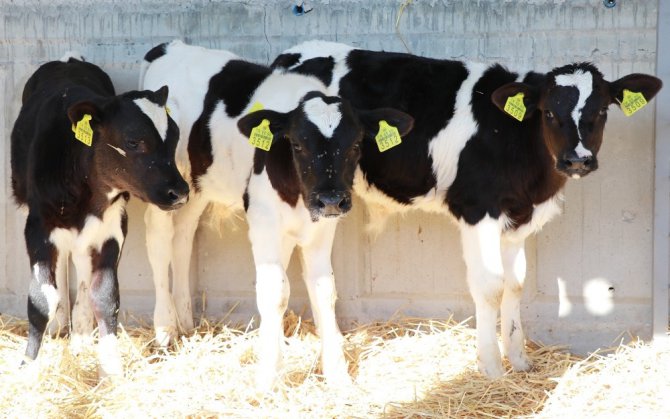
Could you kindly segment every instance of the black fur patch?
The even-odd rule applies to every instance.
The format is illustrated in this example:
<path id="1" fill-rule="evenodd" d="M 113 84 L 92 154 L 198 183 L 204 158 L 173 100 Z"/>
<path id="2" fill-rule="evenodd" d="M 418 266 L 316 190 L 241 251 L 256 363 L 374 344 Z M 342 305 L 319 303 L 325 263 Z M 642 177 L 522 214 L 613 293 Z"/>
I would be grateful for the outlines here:
<path id="1" fill-rule="evenodd" d="M 351 70 L 340 82 L 340 94 L 349 100 L 354 107 L 364 109 L 390 107 L 406 112 L 415 118 L 414 127 L 400 145 L 380 154 L 374 141 L 364 141 L 360 166 L 368 181 L 389 196 L 401 203 L 409 204 L 414 197 L 423 195 L 435 187 L 436 181 L 432 169 L 432 160 L 428 152 L 428 143 L 446 125 L 453 115 L 456 92 L 469 73 L 462 63 L 418 57 L 407 54 L 354 50 L 349 53 L 347 64 Z"/>
<path id="2" fill-rule="evenodd" d="M 333 72 L 335 64 L 333 57 L 317 57 L 305 61 L 295 68 L 291 69 L 291 71 L 301 74 L 315 76 L 327 86 L 329 86 L 332 80 Z"/>
<path id="3" fill-rule="evenodd" d="M 210 79 L 209 88 L 204 100 L 203 112 L 193 126 L 190 133 L 188 147 L 189 159 L 191 163 L 191 175 L 195 188 L 199 191 L 198 179 L 207 172 L 213 161 L 211 138 L 211 133 L 209 127 L 209 121 L 214 110 L 219 102 L 223 101 L 227 115 L 232 118 L 239 116 L 247 105 L 254 91 L 271 72 L 270 68 L 239 60 L 230 60 L 221 71 Z"/>
<path id="4" fill-rule="evenodd" d="M 259 174 L 266 168 L 272 186 L 277 192 L 283 201 L 295 208 L 300 195 L 300 183 L 293 162 L 293 157 L 290 143 L 286 139 L 282 139 L 273 143 L 271 150 L 268 152 L 258 149 L 255 150 L 254 159 L 254 174 Z"/>
<path id="5" fill-rule="evenodd" d="M 168 43 L 163 43 L 154 47 L 145 54 L 144 59 L 146 61 L 150 63 L 161 57 L 165 55 Z"/>
<path id="6" fill-rule="evenodd" d="M 299 63 L 302 55 L 298 53 L 285 53 L 277 56 L 271 65 L 271 68 L 279 68 L 288 69 L 293 66 Z"/>

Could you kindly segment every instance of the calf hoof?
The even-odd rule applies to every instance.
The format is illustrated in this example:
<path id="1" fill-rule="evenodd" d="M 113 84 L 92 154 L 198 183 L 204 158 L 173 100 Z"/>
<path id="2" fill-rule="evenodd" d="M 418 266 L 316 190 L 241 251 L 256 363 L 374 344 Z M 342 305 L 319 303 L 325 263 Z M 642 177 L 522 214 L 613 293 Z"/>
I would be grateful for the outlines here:
<path id="1" fill-rule="evenodd" d="M 502 365 L 501 361 L 485 363 L 481 361 L 478 361 L 478 368 L 480 373 L 486 376 L 491 379 L 495 379 L 499 378 L 504 375 L 505 371 Z"/>
<path id="2" fill-rule="evenodd" d="M 532 364 L 530 360 L 526 354 L 522 352 L 514 356 L 507 355 L 512 366 L 515 371 L 527 371 L 532 368 Z"/>
<path id="3" fill-rule="evenodd" d="M 69 322 L 70 320 L 67 311 L 61 308 L 60 304 L 56 311 L 55 316 L 49 323 L 47 327 L 47 333 L 52 337 L 63 337 L 68 333 L 69 329 Z"/>
<path id="4" fill-rule="evenodd" d="M 273 391 L 278 381 L 278 376 L 274 369 L 270 369 L 258 367 L 255 377 L 255 383 L 256 391 L 260 394 L 264 394 Z"/>
<path id="5" fill-rule="evenodd" d="M 177 336 L 177 332 L 175 327 L 157 327 L 155 333 L 155 341 L 158 346 L 162 348 L 167 348 L 171 342 L 175 341 Z"/>
<path id="6" fill-rule="evenodd" d="M 74 356 L 78 356 L 92 349 L 94 344 L 94 340 L 91 334 L 72 333 L 69 346 L 70 353 Z"/>
<path id="7" fill-rule="evenodd" d="M 326 382 L 329 387 L 336 388 L 347 388 L 353 386 L 353 382 L 351 377 L 349 375 L 346 370 L 340 372 L 334 373 L 332 372 L 324 375 Z"/>

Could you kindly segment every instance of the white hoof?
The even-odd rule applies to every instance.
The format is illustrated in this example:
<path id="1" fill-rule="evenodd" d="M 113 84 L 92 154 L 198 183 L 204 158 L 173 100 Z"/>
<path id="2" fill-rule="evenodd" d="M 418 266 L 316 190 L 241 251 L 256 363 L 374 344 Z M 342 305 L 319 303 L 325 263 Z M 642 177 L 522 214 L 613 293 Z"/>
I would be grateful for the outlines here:
<path id="1" fill-rule="evenodd" d="M 155 341 L 158 346 L 162 348 L 166 348 L 172 342 L 176 339 L 177 335 L 176 327 L 156 327 L 155 336 Z"/>
<path id="2" fill-rule="evenodd" d="M 505 371 L 503 368 L 501 361 L 485 363 L 480 360 L 478 362 L 478 368 L 481 374 L 486 376 L 491 379 L 496 379 L 504 375 Z"/>
<path id="3" fill-rule="evenodd" d="M 532 364 L 525 352 L 521 352 L 513 356 L 508 355 L 508 358 L 512 366 L 515 371 L 527 371 L 532 368 Z"/>

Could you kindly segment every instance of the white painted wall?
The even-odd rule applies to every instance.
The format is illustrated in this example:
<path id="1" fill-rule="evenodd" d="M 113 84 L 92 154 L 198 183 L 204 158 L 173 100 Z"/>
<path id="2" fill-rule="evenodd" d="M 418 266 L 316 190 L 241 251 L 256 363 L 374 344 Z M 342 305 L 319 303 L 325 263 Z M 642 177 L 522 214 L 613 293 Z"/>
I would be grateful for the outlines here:
<path id="1" fill-rule="evenodd" d="M 365 48 L 404 51 L 403 44 L 394 29 L 401 1 L 369 0 L 312 1 L 313 11 L 299 18 L 290 13 L 291 1 L 223 1 L 214 3 L 204 0 L 126 1 L 122 2 L 70 0 L 36 1 L 24 0 L 0 4 L 0 81 L 4 94 L 0 98 L 0 130 L 7 140 L 0 148 L 0 173 L 4 174 L 0 189 L 0 311 L 24 317 L 29 270 L 22 234 L 25 215 L 17 210 L 10 196 L 9 133 L 18 112 L 23 83 L 40 63 L 58 58 L 67 50 L 77 50 L 109 72 L 119 91 L 135 88 L 140 59 L 153 45 L 178 37 L 194 44 L 227 49 L 262 63 L 269 63 L 280 51 L 304 40 L 316 38 L 343 42 Z M 598 172 L 582 180 L 567 183 L 564 214 L 528 243 L 529 277 L 524 299 L 524 320 L 530 336 L 548 343 L 570 344 L 578 352 L 610 345 L 623 331 L 650 337 L 652 316 L 654 205 L 655 124 L 669 122 L 667 112 L 655 119 L 655 102 L 629 120 L 612 107 Z M 600 0 L 446 1 L 416 2 L 408 6 L 400 20 L 400 31 L 411 52 L 436 57 L 451 57 L 503 62 L 514 69 L 531 68 L 544 70 L 573 61 L 594 61 L 610 80 L 632 72 L 656 73 L 658 0 L 619 1 L 614 9 L 606 9 Z M 464 270 L 456 228 L 444 218 L 420 213 L 393 219 L 376 241 L 364 235 L 365 209 L 357 200 L 353 213 L 340 225 L 333 256 L 340 298 L 337 311 L 344 325 L 353 320 L 385 319 L 398 311 L 411 315 L 465 318 L 475 313 L 464 280 Z M 203 225 L 197 236 L 192 279 L 196 310 L 202 310 L 206 294 L 206 315 L 218 319 L 238 303 L 233 319 L 246 321 L 256 313 L 253 286 L 253 268 L 244 221 L 238 221 L 224 229 L 222 236 Z M 153 289 L 144 246 L 143 203 L 132 201 L 130 213 L 130 231 L 120 266 L 122 309 L 136 315 L 148 315 L 153 309 Z M 292 283 L 291 307 L 299 311 L 308 304 L 295 255 L 290 272 Z"/>

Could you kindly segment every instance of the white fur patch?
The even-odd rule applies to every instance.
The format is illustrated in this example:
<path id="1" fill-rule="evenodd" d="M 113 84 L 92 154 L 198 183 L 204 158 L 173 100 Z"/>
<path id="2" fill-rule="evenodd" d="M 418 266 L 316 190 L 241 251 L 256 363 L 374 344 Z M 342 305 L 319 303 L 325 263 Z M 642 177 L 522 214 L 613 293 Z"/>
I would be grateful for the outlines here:
<path id="1" fill-rule="evenodd" d="M 118 152 L 118 153 L 124 157 L 126 157 L 126 152 L 122 149 L 118 147 L 116 147 L 108 143 L 107 145 L 111 148 Z"/>
<path id="2" fill-rule="evenodd" d="M 339 103 L 326 104 L 321 97 L 316 97 L 304 102 L 304 111 L 308 119 L 315 124 L 321 133 L 327 138 L 331 138 L 334 131 L 340 123 L 342 116 L 339 109 Z"/>
<path id="3" fill-rule="evenodd" d="M 53 319 L 60 300 L 60 295 L 54 286 L 48 283 L 49 277 L 48 266 L 44 263 L 37 263 L 33 265 L 33 275 L 40 284 L 40 290 L 47 302 L 48 310 L 49 311 L 48 316 L 49 320 Z"/>
<path id="4" fill-rule="evenodd" d="M 577 146 L 574 150 L 578 157 L 582 158 L 586 157 L 590 157 L 592 156 L 592 152 L 584 147 L 582 142 L 580 141 L 577 145 Z"/>
<path id="5" fill-rule="evenodd" d="M 460 87 L 456 96 L 454 115 L 445 128 L 440 131 L 435 138 L 429 142 L 429 152 L 433 160 L 433 171 L 436 177 L 438 190 L 446 190 L 453 182 L 456 176 L 459 157 L 468 140 L 476 133 L 478 126 L 472 113 L 471 102 L 475 83 L 480 79 L 487 68 L 483 63 L 466 63 L 469 74 Z"/>
<path id="6" fill-rule="evenodd" d="M 134 99 L 135 104 L 150 118 L 157 130 L 162 140 L 166 140 L 168 125 L 168 117 L 165 108 L 160 106 L 146 98 Z"/>
<path id="7" fill-rule="evenodd" d="M 510 242 L 521 243 L 530 235 L 537 232 L 547 223 L 556 216 L 560 214 L 562 209 L 560 204 L 564 198 L 561 193 L 558 193 L 547 200 L 535 206 L 533 210 L 531 221 L 518 227 L 517 229 L 512 229 L 513 225 L 512 221 L 504 213 L 500 218 L 503 223 L 505 229 L 503 233 L 503 239 Z"/>
<path id="8" fill-rule="evenodd" d="M 592 94 L 593 86 L 593 80 L 591 72 L 585 72 L 582 70 L 578 70 L 571 74 L 563 74 L 556 76 L 555 81 L 558 86 L 573 86 L 577 88 L 579 94 L 577 103 L 571 113 L 572 118 L 575 124 L 578 136 L 580 140 L 575 150 L 575 151 L 579 157 L 592 156 L 591 152 L 583 146 L 581 134 L 579 128 L 579 122 L 581 118 L 582 111 L 588 98 Z"/>
<path id="9" fill-rule="evenodd" d="M 73 58 L 80 61 L 84 61 L 83 57 L 82 56 L 79 52 L 73 51 L 67 51 L 60 59 L 60 61 L 63 62 L 67 63 L 71 58 Z"/>

